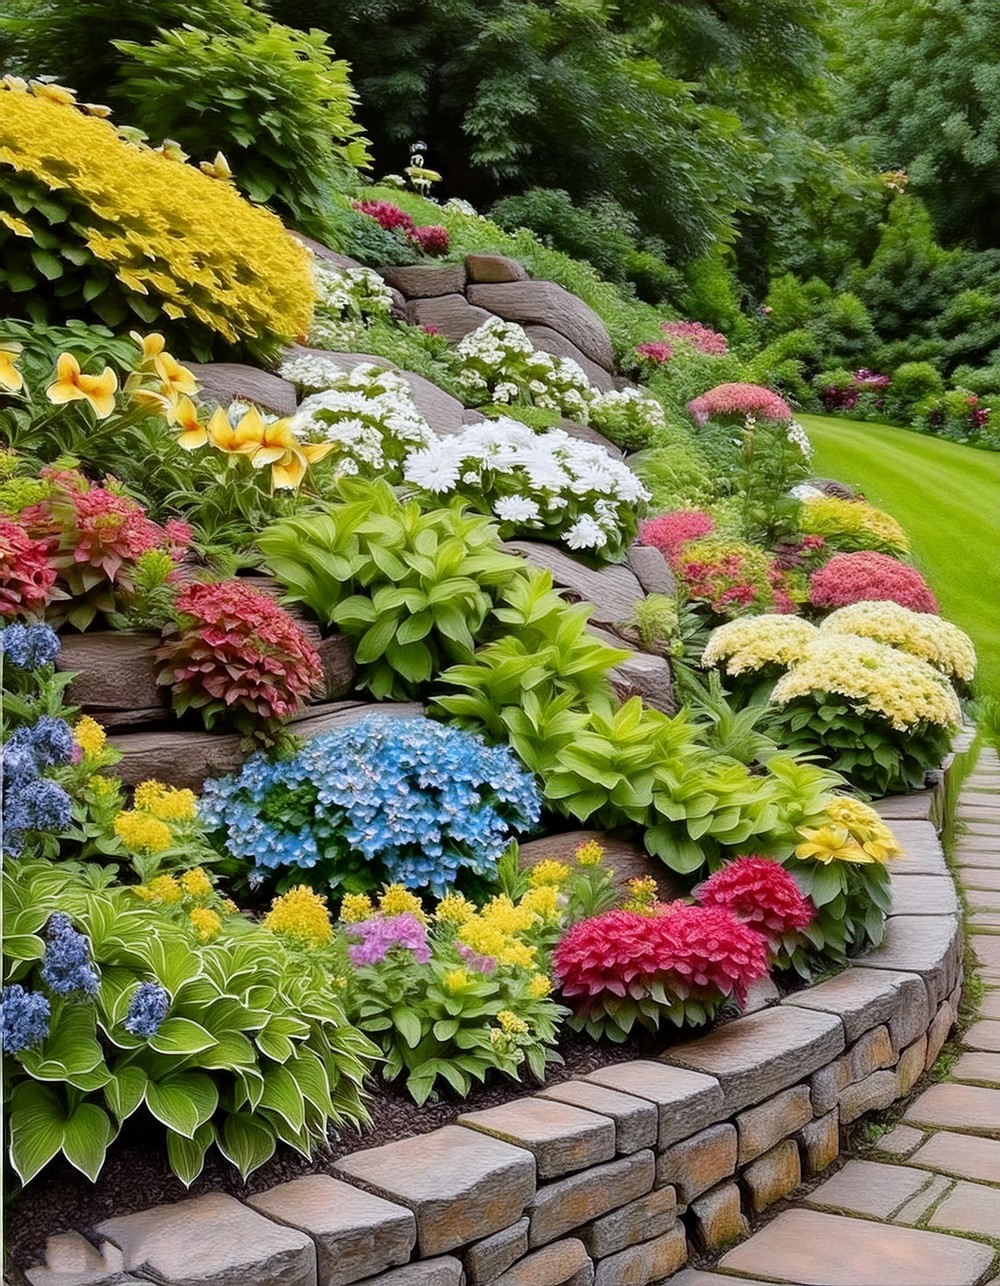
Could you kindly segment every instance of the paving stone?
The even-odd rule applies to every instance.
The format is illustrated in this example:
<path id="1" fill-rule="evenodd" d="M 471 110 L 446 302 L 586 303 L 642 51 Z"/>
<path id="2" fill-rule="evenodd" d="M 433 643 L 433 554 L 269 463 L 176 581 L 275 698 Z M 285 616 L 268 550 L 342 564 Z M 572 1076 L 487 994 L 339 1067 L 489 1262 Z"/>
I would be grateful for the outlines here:
<path id="1" fill-rule="evenodd" d="M 948 869 L 936 830 L 930 822 L 920 821 L 899 820 L 892 823 L 892 830 L 902 850 L 902 856 L 892 868 L 900 873 L 947 875 Z"/>
<path id="2" fill-rule="evenodd" d="M 111 1273 L 105 1268 L 99 1274 L 86 1272 L 82 1273 L 64 1272 L 37 1267 L 26 1270 L 24 1279 L 32 1286 L 149 1286 L 149 1279 L 118 1272 Z M 9 1278 L 9 1286 L 14 1286 L 14 1278 Z"/>
<path id="3" fill-rule="evenodd" d="M 451 1255 L 416 1261 L 363 1280 L 358 1286 L 465 1286 L 465 1279 L 461 1261 Z"/>
<path id="4" fill-rule="evenodd" d="M 97 1232 L 122 1250 L 125 1270 L 149 1274 L 172 1286 L 277 1286 L 316 1286 L 316 1254 L 312 1240 L 299 1230 L 276 1224 L 228 1195 L 215 1193 L 106 1220 L 97 1226 Z"/>
<path id="5" fill-rule="evenodd" d="M 121 1251 L 107 1243 L 115 1263 L 109 1263 L 101 1252 L 78 1232 L 70 1231 L 50 1236 L 47 1240 L 45 1250 L 45 1266 L 25 1269 L 25 1277 L 31 1286 L 109 1286 L 122 1280 L 119 1271 L 121 1267 Z M 140 1281 L 137 1277 L 129 1281 Z"/>
<path id="6" fill-rule="evenodd" d="M 652 1189 L 655 1176 L 655 1154 L 647 1150 L 555 1181 L 539 1188 L 534 1200 L 526 1212 L 530 1217 L 529 1245 L 532 1249 L 552 1241 L 568 1232 L 644 1195 Z"/>
<path id="7" fill-rule="evenodd" d="M 1000 1020 L 1000 990 L 996 990 L 990 989 L 985 992 L 979 1007 L 979 1015 L 983 1018 L 997 1019 Z"/>
<path id="8" fill-rule="evenodd" d="M 379 273 L 388 284 L 398 290 L 408 299 L 444 296 L 462 292 L 465 286 L 466 272 L 463 264 L 445 264 L 386 266 L 379 269 Z"/>
<path id="9" fill-rule="evenodd" d="M 865 967 L 919 972 L 927 984 L 933 1001 L 937 1003 L 950 991 L 957 966 L 960 931 L 957 916 L 895 915 L 888 918 L 885 936 L 881 945 L 865 956 Z"/>
<path id="10" fill-rule="evenodd" d="M 786 999 L 784 1005 L 817 1009 L 839 1015 L 843 1020 L 847 1041 L 854 1042 L 867 1030 L 879 1024 L 888 1023 L 896 1048 L 908 1043 L 919 1033 L 926 1030 L 930 1015 L 926 988 L 919 974 L 852 966 L 833 977 Z"/>
<path id="11" fill-rule="evenodd" d="M 899 1079 L 900 1091 L 900 1097 L 908 1094 L 916 1082 L 927 1068 L 928 1042 L 925 1034 L 901 1052 L 895 1071 Z"/>
<path id="12" fill-rule="evenodd" d="M 593 1267 L 583 1243 L 577 1238 L 559 1240 L 531 1253 L 516 1263 L 497 1279 L 493 1286 L 577 1286 L 578 1282 L 593 1281 Z"/>
<path id="13" fill-rule="evenodd" d="M 728 1122 L 713 1126 L 668 1148 L 657 1157 L 656 1186 L 674 1185 L 682 1203 L 688 1204 L 701 1194 L 735 1172 L 738 1152 L 738 1139 L 736 1127 Z"/>
<path id="14" fill-rule="evenodd" d="M 907 1110 L 903 1118 L 906 1122 L 937 1127 L 982 1132 L 1000 1138 L 1000 1088 L 989 1088 L 964 1084 L 953 1084 L 945 1082 L 930 1086 Z"/>
<path id="15" fill-rule="evenodd" d="M 670 1049 L 664 1056 L 664 1062 L 715 1076 L 722 1086 L 728 1112 L 734 1112 L 770 1097 L 817 1069 L 844 1050 L 844 1029 L 841 1020 L 834 1014 L 782 1005 L 736 1020 L 693 1041 Z"/>
<path id="16" fill-rule="evenodd" d="M 977 930 L 983 930 L 993 932 L 1000 930 L 1000 913 L 975 913 L 968 916 L 967 924 L 970 929 Z"/>
<path id="17" fill-rule="evenodd" d="M 412 300 L 406 307 L 406 316 L 410 324 L 426 327 L 432 327 L 452 343 L 457 343 L 467 335 L 479 329 L 492 316 L 484 310 L 471 306 L 463 294 L 451 294 L 442 296 Z"/>
<path id="18" fill-rule="evenodd" d="M 908 1226 L 913 1226 L 923 1221 L 925 1217 L 953 1186 L 954 1180 L 947 1176 L 936 1174 L 924 1188 L 894 1214 L 891 1222 Z"/>
<path id="19" fill-rule="evenodd" d="M 464 261 L 468 282 L 475 284 L 497 284 L 528 279 L 528 274 L 523 265 L 516 260 L 507 256 L 488 254 L 468 254 Z"/>
<path id="20" fill-rule="evenodd" d="M 989 891 L 969 888 L 965 892 L 971 910 L 983 913 L 988 912 L 992 913 L 996 912 L 1000 913 L 1000 891 Z M 82 638 L 87 636 L 79 636 Z"/>
<path id="21" fill-rule="evenodd" d="M 1000 891 L 1000 869 L 972 869 L 959 862 L 959 870 L 960 880 L 968 896 L 972 896 L 972 890 Z"/>
<path id="22" fill-rule="evenodd" d="M 614 357 L 611 342 L 606 329 L 597 314 L 579 298 L 555 283 L 526 281 L 493 285 L 471 285 L 467 292 L 470 302 L 508 320 L 525 325 L 549 326 L 570 340 L 588 357 L 609 372 L 614 371 Z"/>
<path id="23" fill-rule="evenodd" d="M 671 1278 L 669 1286 L 780 1286 L 772 1281 L 763 1281 L 762 1279 L 741 1277 L 736 1279 L 729 1275 L 723 1275 L 696 1269 L 687 1269 Z"/>
<path id="24" fill-rule="evenodd" d="M 869 1111 L 884 1110 L 900 1096 L 900 1084 L 898 1075 L 893 1071 L 884 1070 L 873 1073 L 861 1081 L 846 1087 L 842 1092 L 840 1098 L 840 1119 L 842 1125 L 850 1124 Z"/>
<path id="25" fill-rule="evenodd" d="M 939 1130 L 931 1136 L 909 1159 L 915 1164 L 968 1179 L 1000 1184 L 1000 1142 L 991 1139 Z"/>
<path id="26" fill-rule="evenodd" d="M 746 1242 L 724 1255 L 719 1267 L 737 1272 L 764 1275 L 780 1265 L 782 1278 L 806 1286 L 872 1286 L 873 1281 L 920 1286 L 973 1286 L 992 1263 L 993 1251 L 977 1243 L 920 1230 L 901 1228 L 804 1209 L 784 1211 Z"/>
<path id="27" fill-rule="evenodd" d="M 726 1113 L 723 1093 L 717 1080 L 706 1075 L 648 1060 L 637 1060 L 603 1068 L 588 1075 L 585 1080 L 623 1091 L 653 1102 L 658 1107 L 658 1146 L 662 1149 L 723 1118 Z"/>
<path id="28" fill-rule="evenodd" d="M 326 1175 L 310 1175 L 280 1185 L 263 1193 L 247 1196 L 247 1203 L 269 1218 L 309 1234 L 316 1243 L 320 1286 L 344 1286 L 408 1261 L 416 1242 L 416 1224 L 413 1212 Z"/>
<path id="29" fill-rule="evenodd" d="M 933 811 L 936 791 L 930 790 L 923 790 L 910 795 L 896 795 L 874 800 L 872 805 L 882 818 L 892 823 L 899 820 L 929 820 Z"/>
<path id="30" fill-rule="evenodd" d="M 835 1161 L 839 1154 L 839 1110 L 835 1109 L 811 1121 L 798 1134 L 805 1173 L 811 1175 L 819 1174 Z"/>
<path id="31" fill-rule="evenodd" d="M 535 349 L 557 356 L 571 359 L 582 369 L 590 384 L 602 392 L 608 392 L 615 389 L 614 377 L 602 366 L 590 358 L 571 340 L 549 326 L 537 325 L 525 325 L 524 330 Z"/>
<path id="32" fill-rule="evenodd" d="M 667 1186 L 656 1190 L 591 1222 L 579 1230 L 579 1235 L 590 1255 L 596 1258 L 603 1258 L 667 1232 L 676 1225 L 678 1214 L 677 1193 L 673 1187 Z"/>
<path id="33" fill-rule="evenodd" d="M 850 1159 L 840 1171 L 803 1198 L 803 1204 L 810 1207 L 829 1208 L 885 1220 L 895 1211 L 903 1206 L 929 1183 L 932 1177 L 928 1171 L 905 1165 Z"/>
<path id="34" fill-rule="evenodd" d="M 927 1033 L 927 1047 L 925 1057 L 925 1067 L 928 1071 L 934 1065 L 941 1050 L 948 1039 L 957 1017 L 955 1008 L 946 1001 L 940 1005 L 930 1026 Z"/>
<path id="35" fill-rule="evenodd" d="M 841 1094 L 851 1082 L 851 1058 L 849 1052 L 834 1060 L 814 1073 L 809 1081 L 814 1112 L 822 1115 L 838 1106 Z"/>
<path id="36" fill-rule="evenodd" d="M 667 1279 L 687 1262 L 688 1252 L 686 1236 L 683 1227 L 677 1227 L 642 1244 L 634 1246 L 600 1261 L 597 1265 L 594 1286 L 644 1286 Z"/>
<path id="37" fill-rule="evenodd" d="M 793 1139 L 785 1139 L 744 1169 L 741 1176 L 742 1185 L 747 1193 L 751 1209 L 756 1213 L 760 1213 L 792 1192 L 801 1184 L 801 1171 L 799 1151 Z"/>
<path id="38" fill-rule="evenodd" d="M 920 875 L 891 872 L 892 914 L 938 915 L 943 914 L 958 915 L 959 903 L 953 880 L 947 876 Z"/>
<path id="39" fill-rule="evenodd" d="M 416 1217 L 420 1255 L 429 1258 L 508 1227 L 520 1217 L 535 1191 L 535 1159 L 529 1151 L 453 1124 L 428 1133 L 349 1155 L 336 1162 L 336 1168 L 348 1177 L 413 1210 Z"/>
<path id="40" fill-rule="evenodd" d="M 900 1156 L 907 1156 L 922 1142 L 925 1136 L 922 1131 L 906 1125 L 897 1125 L 887 1134 L 880 1139 L 877 1145 L 878 1149 L 885 1153 Z"/>
<path id="41" fill-rule="evenodd" d="M 460 1115 L 457 1124 L 491 1135 L 528 1150 L 536 1156 L 538 1179 L 549 1179 L 587 1168 L 613 1158 L 616 1150 L 614 1121 L 591 1112 L 545 1098 L 527 1097 L 484 1110 Z"/>
<path id="42" fill-rule="evenodd" d="M 1000 1189 L 967 1182 L 960 1182 L 938 1207 L 929 1220 L 929 1227 L 976 1234 L 996 1239 L 1000 1233 Z"/>
<path id="43" fill-rule="evenodd" d="M 465 1251 L 464 1260 L 470 1286 L 487 1286 L 527 1253 L 529 1219 L 525 1216 L 509 1227 L 475 1243 Z"/>
<path id="44" fill-rule="evenodd" d="M 962 1055 L 950 1071 L 950 1078 L 958 1081 L 979 1082 L 989 1085 L 1000 1086 L 1000 1053 L 982 1052 L 970 1052 Z"/>
<path id="45" fill-rule="evenodd" d="M 971 1048 L 975 1050 L 1000 1053 L 1000 1020 L 983 1019 L 972 1025 L 963 1037 L 963 1042 Z"/>
<path id="46" fill-rule="evenodd" d="M 694 1243 L 701 1250 L 707 1252 L 716 1251 L 721 1247 L 747 1235 L 749 1226 L 742 1213 L 740 1190 L 734 1181 L 723 1184 L 698 1198 L 688 1209 L 686 1219 Z"/>
<path id="47" fill-rule="evenodd" d="M 742 1165 L 760 1156 L 780 1140 L 785 1138 L 812 1120 L 813 1114 L 809 1085 L 805 1084 L 792 1087 L 767 1101 L 738 1115 L 736 1121 L 739 1139 L 738 1164 Z"/>
<path id="48" fill-rule="evenodd" d="M 880 1026 L 864 1034 L 850 1049 L 852 1081 L 859 1081 L 876 1071 L 895 1066 L 896 1058 L 887 1026 Z"/>
<path id="49" fill-rule="evenodd" d="M 619 1154 L 625 1155 L 656 1145 L 658 1120 L 657 1108 L 649 1101 L 582 1080 L 571 1080 L 540 1091 L 537 1097 L 551 1099 L 598 1113 L 614 1121 L 616 1132 L 616 1149 Z"/>

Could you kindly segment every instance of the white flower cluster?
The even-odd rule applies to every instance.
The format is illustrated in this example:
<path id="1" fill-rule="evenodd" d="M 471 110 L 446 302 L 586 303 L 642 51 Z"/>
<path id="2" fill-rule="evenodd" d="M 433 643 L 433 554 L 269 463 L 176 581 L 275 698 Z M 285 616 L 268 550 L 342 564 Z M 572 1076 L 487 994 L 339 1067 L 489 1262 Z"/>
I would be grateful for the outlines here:
<path id="1" fill-rule="evenodd" d="M 414 404 L 409 385 L 398 373 L 364 362 L 349 372 L 340 371 L 333 362 L 321 358 L 303 357 L 290 360 L 281 369 L 282 375 L 303 387 L 322 388 L 304 399 L 292 420 L 292 430 L 301 438 L 316 442 L 335 441 L 339 449 L 331 455 L 341 472 L 348 474 L 377 473 L 398 482 L 401 464 L 408 451 L 428 448 L 436 436 Z"/>
<path id="2" fill-rule="evenodd" d="M 457 198 L 453 197 L 446 201 L 442 208 L 445 210 L 451 211 L 469 216 L 478 217 L 478 212 L 473 204 L 461 198 Z"/>
<path id="3" fill-rule="evenodd" d="M 594 391 L 582 368 L 575 361 L 536 350 L 522 327 L 495 317 L 461 340 L 456 350 L 460 368 L 457 378 L 470 399 L 482 403 L 509 404 L 518 400 L 557 412 L 582 423 L 587 422 Z"/>
<path id="4" fill-rule="evenodd" d="M 611 457 L 603 448 L 556 429 L 538 435 L 515 419 L 503 418 L 471 426 L 408 455 L 402 472 L 406 482 L 438 496 L 453 492 L 484 500 L 497 519 L 511 529 L 525 529 L 562 542 L 570 549 L 590 551 L 609 561 L 618 557 L 636 534 L 637 508 L 651 498 L 639 479 L 624 463 Z"/>
<path id="5" fill-rule="evenodd" d="M 811 442 L 803 426 L 795 420 L 791 420 L 788 425 L 786 435 L 789 443 L 798 447 L 805 459 L 811 459 L 813 450 Z"/>
<path id="6" fill-rule="evenodd" d="M 665 427 L 665 413 L 660 403 L 637 388 L 628 387 L 621 390 L 595 393 L 589 407 L 589 423 L 619 446 L 628 451 L 639 450 L 649 445 L 656 432 Z"/>
<path id="7" fill-rule="evenodd" d="M 388 316 L 393 306 L 393 296 L 378 274 L 367 268 L 340 268 L 319 258 L 314 261 L 314 274 L 317 287 L 317 300 L 308 339 L 312 345 L 346 352 L 356 344 L 361 329 L 373 319 Z"/>

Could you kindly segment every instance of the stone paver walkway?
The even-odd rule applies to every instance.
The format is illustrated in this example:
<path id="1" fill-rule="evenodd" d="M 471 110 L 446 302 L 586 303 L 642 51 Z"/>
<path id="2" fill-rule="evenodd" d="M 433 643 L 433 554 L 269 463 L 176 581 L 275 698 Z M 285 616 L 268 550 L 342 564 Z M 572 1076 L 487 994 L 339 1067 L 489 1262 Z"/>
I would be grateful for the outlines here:
<path id="1" fill-rule="evenodd" d="M 955 870 L 967 899 L 969 940 L 979 962 L 978 976 L 985 988 L 977 1019 L 964 1036 L 964 1050 L 945 1080 L 928 1088 L 908 1107 L 900 1123 L 880 1141 L 874 1160 L 852 1160 L 792 1209 L 785 1210 L 746 1241 L 724 1255 L 714 1271 L 688 1270 L 671 1279 L 671 1286 L 774 1286 L 781 1282 L 805 1286 L 1000 1286 L 1000 760 L 994 750 L 985 748 L 962 790 L 957 811 L 962 827 L 954 851 Z"/>

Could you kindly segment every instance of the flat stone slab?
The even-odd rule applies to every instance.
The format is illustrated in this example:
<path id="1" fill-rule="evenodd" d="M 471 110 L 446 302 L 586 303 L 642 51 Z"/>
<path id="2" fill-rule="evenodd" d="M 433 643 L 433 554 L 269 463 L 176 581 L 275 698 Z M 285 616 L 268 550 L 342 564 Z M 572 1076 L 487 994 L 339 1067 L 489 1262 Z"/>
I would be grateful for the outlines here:
<path id="1" fill-rule="evenodd" d="M 635 544 L 629 547 L 627 558 L 628 564 L 647 594 L 657 593 L 671 595 L 676 593 L 677 584 L 675 575 L 662 552 L 655 547 Z"/>
<path id="2" fill-rule="evenodd" d="M 452 343 L 457 343 L 468 334 L 476 330 L 490 319 L 491 314 L 470 305 L 462 293 L 414 300 L 407 305 L 407 318 L 411 324 L 433 328 Z"/>
<path id="3" fill-rule="evenodd" d="M 965 887 L 965 891 L 968 903 L 973 912 L 988 913 L 1000 913 L 1000 890 L 994 891 L 979 890 Z"/>
<path id="4" fill-rule="evenodd" d="M 1000 1053 L 1000 1021 L 988 1019 L 984 1019 L 975 1023 L 966 1033 L 963 1039 L 965 1044 L 975 1050 Z"/>
<path id="5" fill-rule="evenodd" d="M 786 998 L 782 1003 L 786 1006 L 819 1010 L 839 1016 L 843 1021 L 847 1042 L 854 1042 L 867 1030 L 884 1023 L 888 1023 L 897 1048 L 905 1045 L 926 1029 L 931 1017 L 926 987 L 919 974 L 860 966 L 850 966 L 834 977 Z"/>
<path id="6" fill-rule="evenodd" d="M 590 1074 L 584 1080 L 610 1087 L 651 1101 L 658 1108 L 658 1146 L 661 1150 L 722 1119 L 726 1114 L 723 1092 L 718 1081 L 714 1077 L 697 1072 L 669 1066 L 657 1061 L 638 1060 L 602 1068 Z"/>
<path id="7" fill-rule="evenodd" d="M 897 1125 L 887 1134 L 880 1139 L 876 1145 L 878 1150 L 889 1155 L 900 1156 L 908 1156 L 924 1139 L 925 1133 L 908 1125 Z"/>
<path id="8" fill-rule="evenodd" d="M 954 1084 L 946 1082 L 930 1086 L 907 1110 L 903 1119 L 914 1124 L 950 1129 L 965 1130 L 988 1134 L 1000 1139 L 1000 1088 L 991 1088 L 965 1084 Z"/>
<path id="9" fill-rule="evenodd" d="M 546 281 L 470 285 L 467 291 L 469 302 L 509 321 L 527 325 L 548 326 L 567 338 L 588 357 L 609 372 L 614 370 L 613 348 L 607 331 L 598 315 L 579 298 L 555 283 Z"/>
<path id="10" fill-rule="evenodd" d="M 466 255 L 464 261 L 468 282 L 475 284 L 500 284 L 528 279 L 528 273 L 520 262 L 507 256 L 475 253 Z"/>
<path id="11" fill-rule="evenodd" d="M 393 1266 L 406 1263 L 416 1243 L 416 1222 L 412 1211 L 326 1175 L 319 1174 L 302 1177 L 246 1198 L 248 1204 L 269 1218 L 298 1229 L 312 1237 L 317 1247 L 319 1279 L 325 1286 L 346 1286 Z"/>
<path id="12" fill-rule="evenodd" d="M 352 1154 L 337 1161 L 336 1170 L 414 1211 L 416 1218 L 420 1256 L 428 1258 L 497 1232 L 518 1220 L 535 1192 L 535 1160 L 531 1152 L 453 1124 L 428 1133 Z"/>
<path id="13" fill-rule="evenodd" d="M 613 1120 L 616 1128 L 616 1149 L 619 1154 L 627 1155 L 656 1145 L 658 1133 L 658 1109 L 652 1102 L 583 1080 L 570 1080 L 540 1091 L 537 1097 L 557 1101 L 600 1114 Z"/>
<path id="14" fill-rule="evenodd" d="M 982 868 L 972 869 L 959 862 L 959 871 L 960 881 L 968 894 L 975 890 L 1000 891 L 1000 869 Z"/>
<path id="15" fill-rule="evenodd" d="M 930 820 L 934 806 L 936 792 L 932 790 L 924 790 L 911 795 L 896 795 L 874 800 L 872 804 L 881 817 L 890 822 L 901 820 Z"/>
<path id="16" fill-rule="evenodd" d="M 803 1204 L 810 1207 L 831 1209 L 887 1220 L 896 1211 L 900 1209 L 931 1182 L 933 1176 L 927 1171 L 904 1165 L 852 1159 L 835 1175 L 815 1189 L 803 1199 Z"/>
<path id="17" fill-rule="evenodd" d="M 97 1225 L 97 1232 L 122 1250 L 125 1271 L 143 1272 L 174 1286 L 291 1286 L 315 1286 L 316 1257 L 312 1240 L 301 1231 L 275 1223 L 228 1195 L 216 1193 L 109 1219 Z"/>
<path id="18" fill-rule="evenodd" d="M 908 1159 L 914 1164 L 968 1179 L 1000 1184 L 1000 1142 L 974 1135 L 966 1135 L 939 1129 Z"/>
<path id="19" fill-rule="evenodd" d="M 666 1063 L 716 1077 L 723 1089 L 728 1114 L 771 1097 L 835 1058 L 845 1047 L 844 1028 L 839 1015 L 782 1005 L 738 1019 L 689 1043 L 672 1048 L 662 1057 Z"/>
<path id="20" fill-rule="evenodd" d="M 471 1286 L 485 1286 L 493 1281 L 527 1253 L 529 1220 L 525 1215 L 510 1227 L 475 1243 L 465 1251 L 464 1262 Z"/>
<path id="21" fill-rule="evenodd" d="M 490 1135 L 530 1151 L 536 1156 L 538 1179 L 550 1179 L 610 1160 L 616 1155 L 614 1120 L 567 1104 L 540 1097 L 526 1097 L 488 1109 L 459 1115 L 458 1124 Z"/>
<path id="22" fill-rule="evenodd" d="M 772 1280 L 765 1281 L 759 1278 L 750 1278 L 742 1276 L 737 1279 L 727 1274 L 723 1275 L 698 1269 L 687 1269 L 669 1278 L 669 1286 L 780 1286 L 780 1284 Z"/>
<path id="23" fill-rule="evenodd" d="M 893 915 L 958 915 L 960 907 L 953 879 L 945 875 L 938 876 L 901 873 L 890 870 Z"/>
<path id="24" fill-rule="evenodd" d="M 461 1260 L 452 1256 L 442 1256 L 431 1259 L 418 1260 L 373 1277 L 366 1278 L 360 1286 L 465 1286 L 465 1277 Z"/>
<path id="25" fill-rule="evenodd" d="M 378 268 L 379 273 L 390 286 L 400 291 L 407 299 L 443 296 L 463 292 L 466 280 L 466 271 L 463 264 L 441 264 L 388 266 Z"/>
<path id="26" fill-rule="evenodd" d="M 984 992 L 983 998 L 979 1007 L 979 1013 L 981 1017 L 986 1018 L 1000 1019 L 1000 989 L 989 989 Z"/>
<path id="27" fill-rule="evenodd" d="M 1000 1053 L 984 1052 L 977 1052 L 964 1053 L 957 1061 L 951 1070 L 950 1075 L 953 1080 L 981 1083 L 990 1086 L 1000 1086 Z"/>
<path id="28" fill-rule="evenodd" d="M 982 966 L 987 970 L 1000 971 L 1000 936 L 986 934 L 974 933 L 969 935 L 969 940 Z"/>
<path id="29" fill-rule="evenodd" d="M 203 364 L 188 362 L 187 366 L 198 381 L 200 389 L 196 399 L 199 403 L 217 404 L 227 407 L 232 400 L 244 400 L 281 416 L 294 415 L 297 403 L 297 394 L 294 385 L 279 377 L 254 367 L 233 363 L 215 362 Z"/>
<path id="30" fill-rule="evenodd" d="M 903 874 L 948 874 L 948 869 L 937 833 L 933 825 L 925 821 L 900 820 L 892 822 L 891 828 L 902 850 L 902 856 L 890 863 L 890 870 Z"/>
<path id="31" fill-rule="evenodd" d="M 530 564 L 551 571 L 555 585 L 568 591 L 577 599 L 593 604 L 592 620 L 597 624 L 614 625 L 629 619 L 637 602 L 645 596 L 639 581 L 628 568 L 621 566 L 610 566 L 594 569 L 572 558 L 553 545 L 540 542 L 514 540 L 505 542 L 505 548 L 524 557 Z"/>
<path id="32" fill-rule="evenodd" d="M 908 915 L 895 915 L 888 918 L 885 936 L 881 945 L 866 955 L 863 962 L 866 968 L 918 972 L 925 980 L 935 1003 L 944 998 L 952 988 L 957 967 L 957 949 L 960 931 L 958 918 L 954 916 Z"/>
<path id="33" fill-rule="evenodd" d="M 929 1221 L 929 1227 L 967 1233 L 996 1239 L 1000 1230 L 1000 1189 L 962 1181 L 957 1184 L 935 1211 Z"/>
<path id="34" fill-rule="evenodd" d="M 743 1244 L 728 1252 L 720 1262 L 720 1267 L 742 1273 L 766 1276 L 771 1273 L 800 1286 L 873 1286 L 873 1281 L 917 1286 L 973 1286 L 993 1262 L 992 1248 L 963 1239 L 915 1229 L 898 1227 L 804 1209 L 794 1209 L 783 1212 Z"/>

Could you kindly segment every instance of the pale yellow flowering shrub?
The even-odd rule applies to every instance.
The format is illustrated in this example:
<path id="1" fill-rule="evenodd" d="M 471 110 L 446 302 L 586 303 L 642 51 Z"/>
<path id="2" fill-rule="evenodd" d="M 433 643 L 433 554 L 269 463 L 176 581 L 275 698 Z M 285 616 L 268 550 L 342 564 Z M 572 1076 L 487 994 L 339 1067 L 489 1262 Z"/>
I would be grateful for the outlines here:
<path id="1" fill-rule="evenodd" d="M 785 668 L 802 658 L 808 646 L 818 633 L 817 627 L 800 617 L 786 614 L 764 614 L 737 618 L 718 627 L 712 632 L 702 656 L 702 663 L 707 666 L 723 663 L 725 671 L 730 676 L 756 672 L 771 664 Z"/>
<path id="2" fill-rule="evenodd" d="M 837 609 L 824 619 L 820 627 L 821 632 L 840 635 L 848 634 L 869 638 L 896 648 L 924 660 L 945 674 L 968 684 L 974 678 L 977 660 L 973 644 L 969 636 L 956 625 L 937 616 L 917 612 L 891 601 L 862 601 Z"/>
<path id="3" fill-rule="evenodd" d="M 824 495 L 809 498 L 802 502 L 799 518 L 799 526 L 804 533 L 822 536 L 832 548 L 848 552 L 869 549 L 896 556 L 909 553 L 909 540 L 904 530 L 893 516 L 865 502 Z"/>

